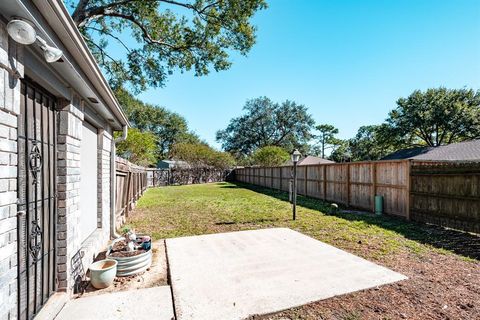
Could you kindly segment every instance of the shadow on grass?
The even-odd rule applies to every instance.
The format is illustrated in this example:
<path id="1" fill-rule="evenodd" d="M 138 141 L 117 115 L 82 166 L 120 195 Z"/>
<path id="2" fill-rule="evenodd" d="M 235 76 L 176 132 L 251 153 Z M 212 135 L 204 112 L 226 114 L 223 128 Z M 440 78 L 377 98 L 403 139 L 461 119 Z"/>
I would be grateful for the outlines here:
<path id="1" fill-rule="evenodd" d="M 444 249 L 469 258 L 480 260 L 480 236 L 464 232 L 448 229 L 442 227 L 409 221 L 408 222 L 401 218 L 390 216 L 378 216 L 370 213 L 360 214 L 341 212 L 333 214 L 336 216 L 349 221 L 360 221 L 396 232 L 411 240 L 425 244 L 431 245 L 434 247 Z M 236 187 L 241 187 L 276 198 L 283 201 L 289 201 L 287 192 L 246 184 L 235 182 Z M 307 208 L 320 211 L 328 214 L 330 207 L 329 203 L 323 202 L 322 200 L 300 196 L 297 197 L 297 205 Z"/>
<path id="2" fill-rule="evenodd" d="M 220 188 L 235 189 L 241 188 L 239 186 L 233 185 L 221 185 Z"/>
<path id="3" fill-rule="evenodd" d="M 280 221 L 280 219 L 276 218 L 263 218 L 259 219 L 246 221 L 221 221 L 214 224 L 219 225 L 231 225 L 244 224 L 248 225 L 251 224 L 268 223 L 272 223 Z"/>

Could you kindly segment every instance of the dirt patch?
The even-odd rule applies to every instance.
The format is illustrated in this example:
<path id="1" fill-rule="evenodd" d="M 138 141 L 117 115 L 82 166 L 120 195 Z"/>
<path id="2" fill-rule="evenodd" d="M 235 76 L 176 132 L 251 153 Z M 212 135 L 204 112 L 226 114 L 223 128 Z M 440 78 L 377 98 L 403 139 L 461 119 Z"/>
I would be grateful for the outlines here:
<path id="1" fill-rule="evenodd" d="M 146 250 L 140 249 L 141 250 L 127 251 L 122 251 L 112 252 L 110 255 L 110 256 L 115 257 L 130 257 L 134 256 L 139 255 L 146 252 Z"/>
<path id="2" fill-rule="evenodd" d="M 127 244 L 125 240 L 115 242 L 112 246 L 112 252 L 123 251 L 127 246 Z"/>
<path id="3" fill-rule="evenodd" d="M 384 265 L 409 277 L 409 279 L 395 284 L 383 286 L 321 301 L 273 315 L 253 318 L 252 319 L 284 320 L 291 319 L 336 319 L 340 320 L 351 319 L 433 319 L 480 319 L 480 263 L 461 260 L 458 256 L 433 253 L 421 257 L 410 254 L 402 254 L 391 257 L 381 263 Z"/>
<path id="4" fill-rule="evenodd" d="M 81 296 L 87 296 L 108 293 L 128 290 L 146 288 L 167 285 L 167 266 L 164 241 L 160 240 L 158 241 L 152 242 L 152 266 L 144 272 L 136 275 L 124 277 L 116 277 L 113 285 L 104 289 L 95 289 L 90 283 L 87 287 L 85 293 Z M 98 257 L 104 257 L 105 251 Z"/>

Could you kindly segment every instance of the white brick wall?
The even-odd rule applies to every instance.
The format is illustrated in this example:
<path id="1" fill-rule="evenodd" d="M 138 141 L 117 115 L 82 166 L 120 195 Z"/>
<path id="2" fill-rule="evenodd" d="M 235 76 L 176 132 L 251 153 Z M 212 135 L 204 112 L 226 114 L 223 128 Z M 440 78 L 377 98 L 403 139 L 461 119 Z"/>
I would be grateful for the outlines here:
<path id="1" fill-rule="evenodd" d="M 0 302 L 0 319 L 15 319 L 17 311 L 16 303 L 17 281 L 17 229 L 16 205 L 17 199 L 17 185 L 16 181 L 17 175 L 17 117 L 20 107 L 20 80 L 13 76 L 13 69 L 23 74 L 22 56 L 21 47 L 16 45 L 13 41 L 9 40 L 4 23 L 0 21 L 0 63 L 10 69 L 0 68 Z"/>

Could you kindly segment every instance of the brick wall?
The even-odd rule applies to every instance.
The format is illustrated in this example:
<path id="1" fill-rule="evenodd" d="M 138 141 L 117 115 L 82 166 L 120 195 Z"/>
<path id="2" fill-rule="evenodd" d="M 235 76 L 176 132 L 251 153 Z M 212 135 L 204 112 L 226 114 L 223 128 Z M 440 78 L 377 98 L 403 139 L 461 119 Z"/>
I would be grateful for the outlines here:
<path id="1" fill-rule="evenodd" d="M 78 227 L 80 222 L 79 194 L 81 177 L 80 173 L 80 147 L 82 135 L 82 130 L 83 114 L 80 109 L 80 99 L 73 98 L 71 102 L 64 100 L 59 101 L 59 127 L 57 139 L 57 174 L 58 201 L 57 218 L 57 268 L 58 290 L 66 290 L 70 287 L 69 283 L 73 283 L 74 279 L 71 278 L 71 259 L 80 246 L 80 231 Z"/>
<path id="2" fill-rule="evenodd" d="M 58 289 L 71 292 L 75 282 L 74 275 L 72 271 L 72 257 L 77 254 L 81 255 L 84 268 L 86 270 L 100 250 L 105 246 L 110 236 L 110 175 L 111 135 L 108 130 L 100 130 L 98 136 L 98 194 L 96 200 L 98 204 L 97 221 L 97 230 L 82 243 L 79 227 L 81 214 L 79 205 L 79 201 L 90 201 L 94 199 L 81 199 L 79 194 L 81 177 L 80 160 L 81 162 L 80 151 L 82 140 L 82 130 L 84 118 L 80 101 L 75 95 L 72 101 L 60 101 L 60 120 L 57 145 L 58 151 L 58 194 L 57 249 L 57 264 Z"/>
<path id="3" fill-rule="evenodd" d="M 8 38 L 5 24 L 0 20 L 0 302 L 0 319 L 16 319 L 17 309 L 16 305 L 17 293 L 17 216 L 17 128 L 17 118 L 20 106 L 20 83 L 18 75 L 23 75 L 23 65 L 22 48 Z"/>
<path id="4" fill-rule="evenodd" d="M 111 152 L 112 136 L 107 130 L 102 130 L 99 134 L 99 143 L 98 154 L 99 164 L 98 168 L 99 180 L 98 179 L 99 187 L 98 210 L 98 227 L 109 231 L 110 227 L 110 178 L 111 174 L 110 170 L 111 160 Z"/>
<path id="5" fill-rule="evenodd" d="M 81 162 L 80 151 L 82 140 L 82 128 L 84 119 L 83 104 L 79 97 L 74 94 L 72 99 L 58 101 L 57 162 L 57 232 L 56 236 L 57 246 L 57 290 L 71 293 L 75 280 L 72 274 L 72 257 L 79 252 L 83 255 L 83 266 L 86 271 L 96 253 L 105 246 L 110 236 L 110 164 L 112 132 L 109 126 L 99 131 L 98 158 L 98 199 L 80 199 Z M 0 320 L 16 319 L 17 313 L 17 156 L 17 117 L 20 111 L 20 79 L 24 75 L 22 46 L 18 46 L 8 37 L 5 24 L 0 19 Z M 79 223 L 81 214 L 79 205 L 81 201 L 98 201 L 97 229 L 84 243 L 80 238 Z"/>

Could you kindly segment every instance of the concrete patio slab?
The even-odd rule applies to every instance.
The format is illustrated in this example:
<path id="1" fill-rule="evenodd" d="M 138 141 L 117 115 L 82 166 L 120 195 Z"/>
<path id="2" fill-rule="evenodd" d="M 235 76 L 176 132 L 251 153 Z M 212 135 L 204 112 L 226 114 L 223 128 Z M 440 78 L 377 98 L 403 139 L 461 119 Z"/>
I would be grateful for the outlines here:
<path id="1" fill-rule="evenodd" d="M 244 319 L 252 315 L 272 313 L 327 298 L 402 280 L 407 278 L 402 275 L 292 230 L 284 228 L 276 228 L 169 239 L 166 240 L 167 252 L 176 311 L 177 320 L 196 319 Z"/>
<path id="2" fill-rule="evenodd" d="M 69 301 L 55 319 L 58 320 L 90 320 L 97 319 L 108 320 L 113 319 L 118 320 L 123 319 L 127 320 L 140 319 L 173 320 L 174 316 L 171 294 L 171 290 L 169 286 L 161 286 L 157 287 L 125 291 L 92 296 L 77 299 Z"/>

